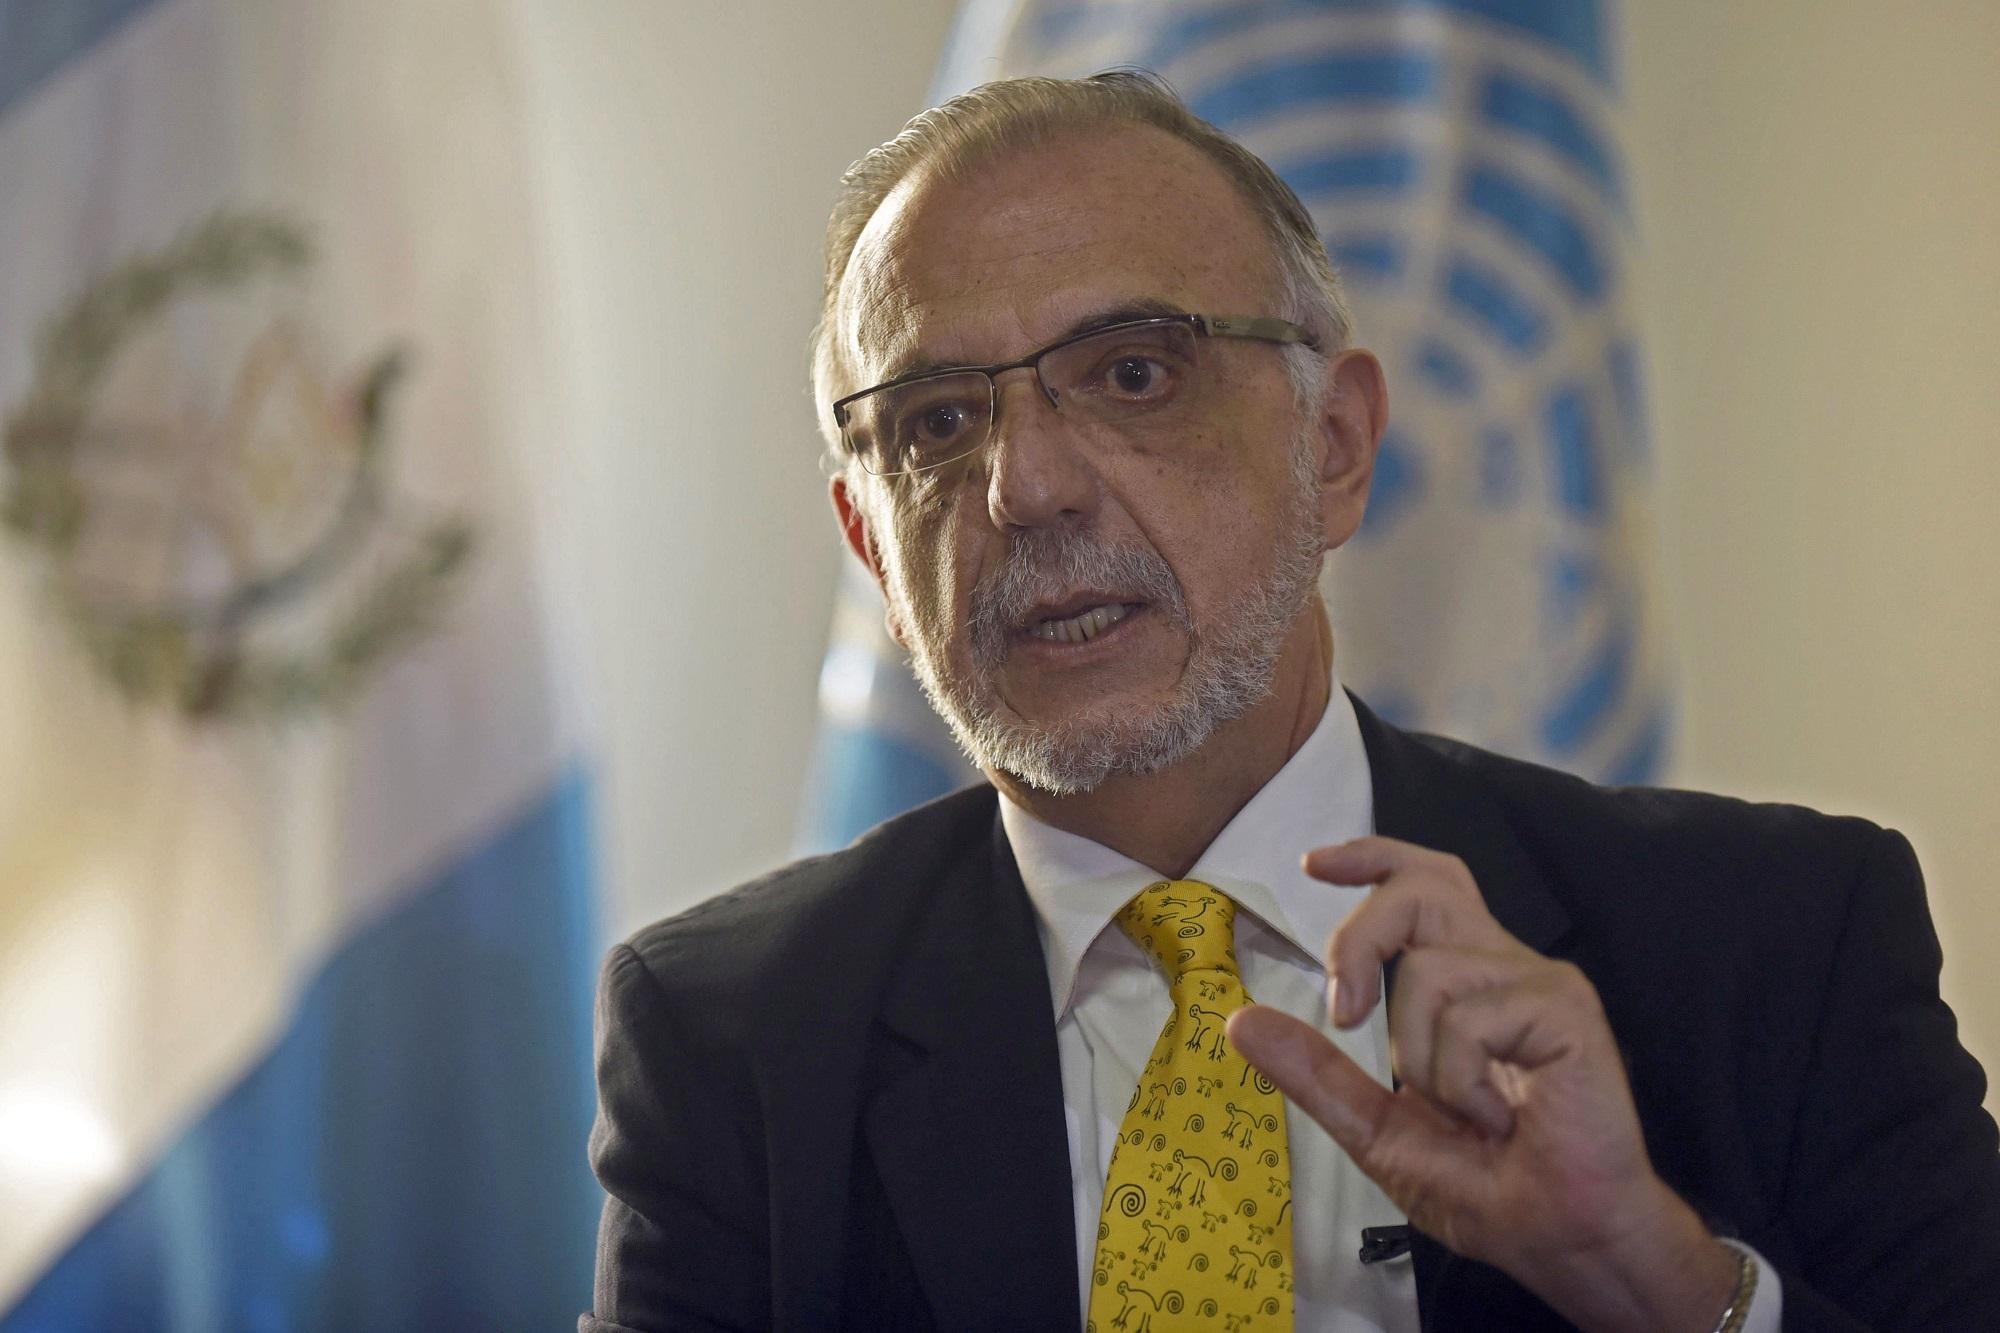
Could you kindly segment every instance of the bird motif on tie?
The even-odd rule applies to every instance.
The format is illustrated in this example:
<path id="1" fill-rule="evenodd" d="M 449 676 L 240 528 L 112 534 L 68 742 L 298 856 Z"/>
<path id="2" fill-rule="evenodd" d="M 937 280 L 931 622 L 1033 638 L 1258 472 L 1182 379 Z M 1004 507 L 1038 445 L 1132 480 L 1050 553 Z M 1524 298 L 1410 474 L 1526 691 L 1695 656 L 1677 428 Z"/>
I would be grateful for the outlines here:
<path id="1" fill-rule="evenodd" d="M 1174 1009 L 1140 1077 L 1114 1145 L 1099 1223 L 1086 1333 L 1170 1333 L 1181 1330 L 1257 1333 L 1293 1328 L 1290 1161 L 1282 1096 L 1228 1044 L 1222 1028 L 1229 1014 L 1249 1003 L 1234 955 L 1235 902 L 1212 885 L 1186 880 L 1158 882 L 1133 898 L 1116 916 L 1117 923 L 1152 957 L 1167 979 Z"/>

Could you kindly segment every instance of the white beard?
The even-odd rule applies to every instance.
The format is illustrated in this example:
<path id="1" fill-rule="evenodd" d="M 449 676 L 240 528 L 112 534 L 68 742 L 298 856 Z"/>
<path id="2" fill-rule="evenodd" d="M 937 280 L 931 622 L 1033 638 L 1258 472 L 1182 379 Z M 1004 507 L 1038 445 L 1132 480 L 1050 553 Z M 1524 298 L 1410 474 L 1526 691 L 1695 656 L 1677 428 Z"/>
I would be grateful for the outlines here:
<path id="1" fill-rule="evenodd" d="M 1315 441 L 1311 412 L 1291 452 L 1291 484 L 1269 574 L 1229 604 L 1226 615 L 1205 634 L 1193 626 L 1178 579 L 1151 547 L 1105 545 L 1090 529 L 1030 529 L 1012 541 L 1004 562 L 973 591 L 969 615 L 971 671 L 961 674 L 948 670 L 947 633 L 926 625 L 916 612 L 902 561 L 891 561 L 887 583 L 891 604 L 912 638 L 912 665 L 930 704 L 948 723 L 960 748 L 983 769 L 1003 771 L 1055 796 L 1090 792 L 1112 775 L 1157 773 L 1192 754 L 1223 724 L 1240 717 L 1270 693 L 1283 646 L 1310 596 L 1317 596 L 1323 549 Z M 1048 725 L 1023 719 L 1008 712 L 992 682 L 1007 653 L 1009 630 L 1037 604 L 1081 587 L 1113 588 L 1136 593 L 1180 628 L 1191 643 L 1186 667 L 1172 697 L 1151 708 L 1118 707 Z"/>

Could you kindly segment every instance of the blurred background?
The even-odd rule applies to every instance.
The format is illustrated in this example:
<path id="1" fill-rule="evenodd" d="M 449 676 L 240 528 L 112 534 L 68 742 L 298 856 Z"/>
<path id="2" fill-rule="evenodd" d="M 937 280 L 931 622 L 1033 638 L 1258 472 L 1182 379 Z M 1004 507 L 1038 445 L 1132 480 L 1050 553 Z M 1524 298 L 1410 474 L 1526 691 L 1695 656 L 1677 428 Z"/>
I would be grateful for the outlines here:
<path id="1" fill-rule="evenodd" d="M 1950 1000 L 1976 1056 L 2000 1061 L 2000 900 L 1987 887 L 2000 781 L 2000 535 L 2000 377 L 2000 8 L 1975 0 L 1887 8 L 1854 0 L 1404 0 L 1220 3 L 899 0 L 702 6 L 658 1 L 0 0 L 0 1112 L 0 1329 L 558 1328 L 587 1304 L 597 1196 L 587 1171 L 589 990 L 608 942 L 963 776 L 884 648 L 830 524 L 804 356 L 818 301 L 821 231 L 840 170 L 934 98 L 996 75 L 1145 61 L 1284 170 L 1312 206 L 1353 289 L 1362 341 L 1384 354 L 1398 427 L 1366 529 L 1328 574 L 1343 680 L 1392 716 L 1613 781 L 1659 781 L 1861 815 L 1905 831 L 1926 867 Z"/>

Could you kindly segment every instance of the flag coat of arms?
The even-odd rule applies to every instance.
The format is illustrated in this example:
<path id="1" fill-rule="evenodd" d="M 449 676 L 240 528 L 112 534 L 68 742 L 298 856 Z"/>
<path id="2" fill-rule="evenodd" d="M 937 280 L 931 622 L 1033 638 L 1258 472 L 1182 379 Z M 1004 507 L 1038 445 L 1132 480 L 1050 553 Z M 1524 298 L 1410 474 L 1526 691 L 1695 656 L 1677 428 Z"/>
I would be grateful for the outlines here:
<path id="1" fill-rule="evenodd" d="M 0 683 L 0 1040 L 0 1331 L 560 1327 L 587 1303 L 598 1202 L 582 1150 L 590 1122 L 591 746 L 562 609 L 577 603 L 553 492 L 561 485 L 551 385 L 508 25 L 490 6 L 136 0 L 0 3 Z"/>

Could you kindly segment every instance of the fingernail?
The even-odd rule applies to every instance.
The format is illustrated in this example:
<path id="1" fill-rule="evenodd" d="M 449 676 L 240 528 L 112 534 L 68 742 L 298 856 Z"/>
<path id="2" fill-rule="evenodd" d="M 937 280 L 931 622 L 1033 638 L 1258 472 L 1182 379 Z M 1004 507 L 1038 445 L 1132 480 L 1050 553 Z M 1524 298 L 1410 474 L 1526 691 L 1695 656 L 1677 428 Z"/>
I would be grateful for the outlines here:
<path id="1" fill-rule="evenodd" d="M 1355 999 L 1351 985 L 1345 980 L 1337 980 L 1335 988 L 1335 1001 L 1333 1011 L 1333 1021 L 1338 1026 L 1345 1027 L 1352 1019 L 1352 1015 L 1355 1004 Z"/>

